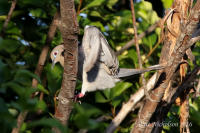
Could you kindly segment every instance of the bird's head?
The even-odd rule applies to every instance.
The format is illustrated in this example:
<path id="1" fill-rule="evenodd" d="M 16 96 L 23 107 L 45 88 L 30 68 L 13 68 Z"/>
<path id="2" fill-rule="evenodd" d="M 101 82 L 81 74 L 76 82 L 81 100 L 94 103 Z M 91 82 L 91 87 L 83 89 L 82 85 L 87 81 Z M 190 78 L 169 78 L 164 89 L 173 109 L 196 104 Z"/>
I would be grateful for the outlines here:
<path id="1" fill-rule="evenodd" d="M 64 65 L 64 46 L 63 45 L 59 45 L 55 47 L 52 51 L 50 55 L 52 62 L 52 69 L 56 63 L 59 62 L 63 67 Z"/>

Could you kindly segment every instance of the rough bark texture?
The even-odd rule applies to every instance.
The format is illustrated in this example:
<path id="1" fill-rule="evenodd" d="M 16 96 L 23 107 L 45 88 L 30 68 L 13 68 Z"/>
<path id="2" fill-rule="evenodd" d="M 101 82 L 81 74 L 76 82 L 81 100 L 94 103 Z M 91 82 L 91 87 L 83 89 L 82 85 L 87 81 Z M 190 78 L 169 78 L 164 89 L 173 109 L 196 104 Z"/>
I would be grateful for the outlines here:
<path id="1" fill-rule="evenodd" d="M 144 106 L 142 110 L 138 115 L 138 118 L 135 123 L 134 128 L 132 131 L 134 133 L 139 133 L 144 132 L 148 133 L 152 131 L 153 126 L 146 127 L 149 125 L 153 125 L 154 121 L 150 121 L 152 118 L 153 113 L 155 112 L 159 102 L 161 101 L 165 91 L 165 89 L 169 87 L 170 82 L 172 79 L 181 62 L 182 58 L 186 52 L 187 49 L 193 44 L 189 43 L 193 33 L 196 31 L 198 24 L 200 16 L 200 1 L 197 1 L 195 5 L 190 14 L 190 17 L 187 17 L 188 12 L 188 8 L 190 4 L 190 0 L 175 0 L 172 7 L 176 9 L 167 21 L 167 28 L 165 32 L 164 46 L 163 47 L 161 54 L 160 63 L 164 63 L 167 62 L 168 64 L 166 68 L 160 72 L 159 80 L 155 88 L 150 95 L 152 100 L 147 99 Z"/>
<path id="2" fill-rule="evenodd" d="M 158 108 L 157 108 L 155 113 L 154 114 L 155 120 L 150 121 L 152 122 L 154 121 L 156 123 L 162 123 L 165 119 L 168 113 L 169 112 L 172 105 L 173 104 L 174 104 L 176 100 L 180 95 L 184 95 L 188 93 L 189 93 L 193 86 L 193 82 L 195 81 L 199 74 L 197 73 L 200 71 L 200 67 L 196 67 L 192 72 L 188 74 L 184 80 L 181 85 L 175 88 L 173 88 L 173 92 L 170 93 L 172 93 L 170 97 L 169 96 L 169 101 L 163 101 L 159 103 Z M 163 127 L 161 126 L 156 126 L 151 128 L 147 128 L 152 130 L 152 128 L 153 128 L 153 131 L 151 132 L 161 132 Z M 160 117 L 155 117 L 158 116 Z"/>
<path id="3" fill-rule="evenodd" d="M 56 118 L 62 122 L 62 124 L 66 124 L 71 112 L 72 108 L 72 103 L 74 96 L 74 92 L 76 84 L 77 70 L 77 65 L 78 42 L 78 37 L 77 35 L 79 31 L 78 30 L 78 25 L 76 17 L 76 14 L 74 6 L 74 1 L 72 0 L 60 0 L 61 23 L 60 27 L 59 28 L 61 32 L 64 44 L 64 50 L 65 48 L 64 57 L 64 69 L 62 85 L 60 92 L 58 96 L 58 105 L 55 114 L 55 118 Z"/>

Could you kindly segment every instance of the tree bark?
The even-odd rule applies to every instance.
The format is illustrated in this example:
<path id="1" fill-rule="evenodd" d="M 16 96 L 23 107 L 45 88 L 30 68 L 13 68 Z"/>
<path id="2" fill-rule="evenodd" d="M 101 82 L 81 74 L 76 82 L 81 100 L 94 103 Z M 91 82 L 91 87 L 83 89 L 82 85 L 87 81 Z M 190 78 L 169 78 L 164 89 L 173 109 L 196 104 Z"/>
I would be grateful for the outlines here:
<path id="1" fill-rule="evenodd" d="M 152 100 L 147 99 L 142 110 L 138 115 L 138 118 L 135 123 L 134 128 L 131 133 L 138 133 L 142 132 L 148 133 L 152 131 L 153 125 L 155 123 L 149 120 L 153 118 L 152 117 L 153 113 L 155 112 L 159 102 L 161 101 L 164 94 L 166 88 L 168 88 L 171 80 L 172 80 L 173 76 L 177 69 L 179 69 L 179 66 L 181 62 L 182 58 L 186 52 L 186 50 L 192 46 L 191 42 L 192 38 L 192 34 L 196 32 L 198 25 L 200 17 L 200 1 L 197 1 L 194 7 L 191 11 L 189 18 L 188 15 L 188 7 L 190 4 L 190 0 L 175 0 L 172 7 L 173 9 L 177 9 L 173 12 L 173 16 L 168 17 L 170 18 L 167 22 L 167 27 L 164 37 L 165 35 L 164 45 L 162 49 L 160 61 L 160 63 L 168 62 L 166 69 L 160 71 L 160 79 L 155 88 L 150 95 Z"/>
<path id="2" fill-rule="evenodd" d="M 78 59 L 77 61 L 78 55 L 78 38 L 77 34 L 79 33 L 78 26 L 75 9 L 74 6 L 74 0 L 60 0 L 61 23 L 59 26 L 62 35 L 65 53 L 64 51 L 64 69 L 62 85 L 60 92 L 58 96 L 58 105 L 54 116 L 59 120 L 60 120 L 62 124 L 66 124 L 71 112 L 72 108 L 72 104 L 74 96 L 74 92 L 76 84 Z"/>

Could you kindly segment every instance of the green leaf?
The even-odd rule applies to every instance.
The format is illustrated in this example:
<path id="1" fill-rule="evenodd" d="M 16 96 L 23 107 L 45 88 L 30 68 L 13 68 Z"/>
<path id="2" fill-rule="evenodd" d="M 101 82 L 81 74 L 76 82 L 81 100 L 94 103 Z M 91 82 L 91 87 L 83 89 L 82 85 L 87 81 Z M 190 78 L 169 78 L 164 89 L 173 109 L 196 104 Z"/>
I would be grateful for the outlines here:
<path id="1" fill-rule="evenodd" d="M 164 4 L 165 9 L 170 8 L 172 6 L 173 0 L 162 0 L 163 6 Z"/>
<path id="2" fill-rule="evenodd" d="M 114 98 L 120 95 L 127 89 L 132 86 L 132 83 L 126 82 L 118 82 L 115 87 L 111 89 L 111 94 L 110 92 L 111 96 L 109 97 Z"/>
<path id="3" fill-rule="evenodd" d="M 19 82 L 25 84 L 25 82 L 29 81 L 27 80 L 28 78 L 30 82 L 31 80 L 32 82 L 32 78 L 35 78 L 40 84 L 41 82 L 41 81 L 39 77 L 35 74 L 34 74 L 31 72 L 27 70 L 23 69 L 21 69 L 17 70 L 17 71 L 14 79 Z"/>
<path id="4" fill-rule="evenodd" d="M 39 126 L 45 126 L 53 128 L 54 127 L 58 128 L 61 132 L 62 133 L 66 133 L 67 132 L 67 128 L 61 124 L 58 120 L 49 118 L 43 118 L 41 119 L 36 121 L 30 122 L 28 124 L 28 128 Z"/>
<path id="5" fill-rule="evenodd" d="M 150 2 L 146 1 L 141 1 L 141 3 L 139 3 L 139 7 L 141 11 L 142 10 L 148 11 L 152 10 L 152 4 Z"/>
<path id="6" fill-rule="evenodd" d="M 96 17 L 101 17 L 101 14 L 99 12 L 95 11 L 91 11 L 90 15 Z"/>
<path id="7" fill-rule="evenodd" d="M 75 124 L 78 128 L 96 129 L 99 125 L 99 122 L 92 120 L 91 117 L 100 115 L 102 112 L 97 108 L 89 104 L 83 103 L 84 104 L 79 105 L 81 104 L 75 104 L 75 111 L 77 111 L 77 112 L 74 117 L 73 119 Z"/>
<path id="8" fill-rule="evenodd" d="M 40 110 L 44 111 L 45 110 L 47 106 L 45 102 L 43 100 L 39 100 L 37 103 L 36 108 L 36 110 Z"/>
<path id="9" fill-rule="evenodd" d="M 0 58 L 0 84 L 1 84 L 7 80 L 11 78 L 11 74 L 7 64 L 4 64 L 1 60 Z"/>
<path id="10" fill-rule="evenodd" d="M 157 35 L 156 34 L 152 34 L 150 35 L 145 38 L 143 38 L 143 43 L 149 47 L 151 50 L 152 48 L 152 47 L 157 41 Z"/>
<path id="11" fill-rule="evenodd" d="M 109 7 L 108 8 L 112 10 L 112 7 L 119 1 L 117 0 L 108 0 L 107 4 L 105 4 Z"/>
<path id="12" fill-rule="evenodd" d="M 105 29 L 103 25 L 103 24 L 98 21 L 94 22 L 91 22 L 89 25 L 95 26 L 100 28 L 102 32 L 106 30 Z"/>
<path id="13" fill-rule="evenodd" d="M 39 8 L 35 9 L 30 10 L 30 12 L 32 15 L 32 16 L 40 18 L 47 18 L 47 16 L 46 12 L 43 12 L 45 11 Z"/>
<path id="14" fill-rule="evenodd" d="M 150 12 L 149 11 L 148 17 L 150 21 L 150 24 L 152 24 L 156 23 L 159 19 L 159 18 L 156 12 L 154 11 Z"/>
<path id="15" fill-rule="evenodd" d="M 18 5 L 23 6 L 21 7 L 33 6 L 40 7 L 45 6 L 45 1 L 47 0 L 41 0 L 43 1 L 39 0 L 18 0 Z"/>
<path id="16" fill-rule="evenodd" d="M 59 89 L 60 89 L 61 85 L 62 79 L 63 68 L 58 64 L 56 64 L 52 70 L 51 65 L 52 64 L 47 64 L 45 67 L 46 75 L 47 73 L 48 88 L 50 93 L 53 94 Z"/>
<path id="17" fill-rule="evenodd" d="M 135 49 L 131 49 L 130 51 L 129 49 L 128 56 L 130 58 L 131 58 L 133 62 L 135 67 L 137 67 L 138 61 L 137 53 L 136 53 Z M 133 66 L 132 65 L 132 67 L 133 67 Z"/>
<path id="18" fill-rule="evenodd" d="M 13 81 L 9 81 L 11 82 L 4 83 L 2 86 L 6 88 L 10 88 L 19 95 L 21 95 L 25 93 L 25 88 L 21 86 L 15 82 Z"/>
<path id="19" fill-rule="evenodd" d="M 49 95 L 49 91 L 44 88 L 41 84 L 38 84 L 37 88 L 38 90 L 43 92 L 48 95 Z"/>
<path id="20" fill-rule="evenodd" d="M 98 103 L 105 103 L 111 100 L 108 99 L 104 96 L 103 95 L 101 92 L 96 92 L 95 95 L 95 101 Z"/>
<path id="21" fill-rule="evenodd" d="M 85 9 L 92 7 L 99 6 L 106 0 L 93 0 L 93 1 L 84 7 L 84 9 Z"/>
<path id="22" fill-rule="evenodd" d="M 81 114 L 88 117 L 100 115 L 98 114 L 101 114 L 101 111 L 97 108 L 96 107 L 86 103 L 82 103 L 81 105 L 79 104 L 75 104 L 75 107 L 79 114 Z"/>
<path id="23" fill-rule="evenodd" d="M 8 112 L 8 108 L 5 102 L 1 97 L 0 99 L 0 114 Z"/>
<path id="24" fill-rule="evenodd" d="M 9 53 L 13 53 L 14 52 L 19 48 L 21 44 L 18 40 L 4 39 L 3 40 L 0 36 L 0 51 L 5 51 Z"/>
<path id="25" fill-rule="evenodd" d="M 7 0 L 0 0 L 0 15 L 2 15 L 6 14 L 6 16 L 9 10 L 10 6 L 10 5 Z"/>
<path id="26" fill-rule="evenodd" d="M 119 98 L 115 98 L 112 100 L 112 104 L 114 107 L 115 108 L 122 102 L 122 98 L 121 97 Z"/>

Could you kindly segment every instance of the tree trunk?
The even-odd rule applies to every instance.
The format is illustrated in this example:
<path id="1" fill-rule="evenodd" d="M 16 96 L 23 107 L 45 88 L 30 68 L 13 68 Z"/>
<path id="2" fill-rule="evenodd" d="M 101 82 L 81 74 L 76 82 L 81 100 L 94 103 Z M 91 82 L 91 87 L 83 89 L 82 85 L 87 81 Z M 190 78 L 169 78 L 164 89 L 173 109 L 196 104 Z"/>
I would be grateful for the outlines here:
<path id="1" fill-rule="evenodd" d="M 64 53 L 64 69 L 62 85 L 60 92 L 58 96 L 58 105 L 56 109 L 55 116 L 58 120 L 60 120 L 62 124 L 66 124 L 69 117 L 72 109 L 72 105 L 74 94 L 75 87 L 76 85 L 77 69 L 78 61 L 77 63 L 78 53 L 78 37 L 77 35 L 79 31 L 78 30 L 78 25 L 76 17 L 76 14 L 74 6 L 74 1 L 72 0 L 60 0 L 60 1 L 61 22 L 59 28 L 61 32 L 63 40 L 65 52 Z"/>

